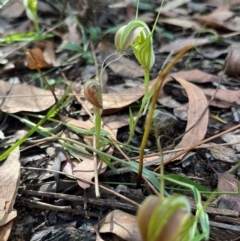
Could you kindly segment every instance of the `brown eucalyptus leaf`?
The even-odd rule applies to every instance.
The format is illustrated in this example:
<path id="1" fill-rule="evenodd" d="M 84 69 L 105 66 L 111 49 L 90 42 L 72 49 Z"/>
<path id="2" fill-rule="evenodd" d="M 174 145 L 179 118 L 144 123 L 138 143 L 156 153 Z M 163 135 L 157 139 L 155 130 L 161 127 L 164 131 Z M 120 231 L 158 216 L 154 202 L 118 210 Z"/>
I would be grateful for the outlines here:
<path id="1" fill-rule="evenodd" d="M 240 62 L 240 47 L 235 47 L 231 49 L 231 50 L 227 56 L 225 60 L 225 73 L 230 76 L 237 77 L 235 76 L 240 76 L 239 66 Z"/>
<path id="2" fill-rule="evenodd" d="M 129 241 L 142 241 L 139 230 L 137 224 L 136 217 L 120 210 L 114 210 L 108 214 L 100 221 L 99 230 L 100 233 L 113 233 L 115 234 L 124 240 Z"/>
<path id="3" fill-rule="evenodd" d="M 204 138 L 205 135 L 207 130 L 209 117 L 208 102 L 202 90 L 193 84 L 186 81 L 186 80 L 179 78 L 175 78 L 175 80 L 179 82 L 184 88 L 185 89 L 188 96 L 189 101 L 188 116 L 188 120 L 186 130 L 190 130 L 186 133 L 185 133 L 181 141 L 175 148 L 175 149 L 186 148 L 200 141 Z"/>
<path id="4" fill-rule="evenodd" d="M 227 104 L 232 104 L 239 105 L 240 103 L 240 90 L 234 90 L 218 89 L 217 93 L 216 94 L 214 93 L 216 92 L 215 89 L 212 89 L 206 88 L 201 90 L 205 93 L 204 94 L 210 97 L 214 95 L 215 94 L 215 95 L 215 100 L 221 101 L 226 103 Z"/>
<path id="5" fill-rule="evenodd" d="M 46 42 L 41 41 L 43 42 L 38 42 L 33 49 L 28 49 L 25 51 L 26 55 L 26 66 L 30 69 L 40 69 L 51 68 L 56 63 L 53 42 L 49 41 L 44 41 Z"/>
<path id="6" fill-rule="evenodd" d="M 161 9 L 161 11 L 165 12 L 172 11 L 177 8 L 180 7 L 185 4 L 191 1 L 192 0 L 176 0 L 172 1 L 167 1 L 163 6 Z M 159 11 L 159 9 L 156 10 Z"/>
<path id="7" fill-rule="evenodd" d="M 203 71 L 196 69 L 191 69 L 193 70 L 181 71 L 168 75 L 174 78 L 181 78 L 191 82 L 198 83 L 203 83 L 214 82 L 219 83 L 221 80 L 222 79 L 218 76 L 203 72 Z"/>
<path id="8" fill-rule="evenodd" d="M 212 59 L 216 59 L 222 55 L 227 54 L 228 54 L 229 50 L 230 49 L 225 48 L 227 49 L 221 49 L 223 50 L 217 49 L 215 49 L 211 47 L 203 46 L 205 47 L 203 47 L 199 50 L 202 56 L 206 57 L 204 58 Z"/>
<path id="9" fill-rule="evenodd" d="M 17 0 L 13 1 L 8 4 L 2 8 L 1 9 L 1 16 L 8 19 L 12 19 L 20 17 L 23 13 L 25 9 L 23 5 L 23 2 L 20 0 Z"/>
<path id="10" fill-rule="evenodd" d="M 79 158 L 83 160 L 73 169 L 73 175 L 87 181 L 91 181 L 93 179 L 94 175 L 94 163 L 93 156 L 91 155 L 81 154 Z M 102 161 L 98 158 L 98 175 L 106 171 L 107 165 Z M 79 186 L 84 189 L 88 188 L 91 185 L 89 184 L 84 182 L 77 180 Z M 113 148 L 110 148 L 107 153 L 111 155 L 113 152 Z"/>
<path id="11" fill-rule="evenodd" d="M 212 27 L 216 29 L 220 29 L 237 32 L 240 31 L 239 22 L 236 18 L 232 18 L 234 14 L 234 13 L 228 10 L 228 5 L 226 5 L 218 8 L 214 11 L 209 14 L 201 16 L 195 16 L 194 18 L 202 24 L 206 26 L 208 26 Z"/>
<path id="12" fill-rule="evenodd" d="M 182 27 L 184 29 L 196 29 L 194 30 L 200 29 L 200 25 L 196 22 L 191 19 L 187 19 L 171 18 L 165 18 L 161 19 L 161 17 L 158 22 L 161 23 L 163 23 L 176 26 Z"/>
<path id="13" fill-rule="evenodd" d="M 233 174 L 227 173 L 218 173 L 218 191 L 221 192 L 239 192 L 239 181 L 235 178 Z M 239 212 L 240 210 L 240 194 L 221 194 L 220 197 L 219 207 L 222 208 L 228 209 L 235 210 Z"/>
<path id="14" fill-rule="evenodd" d="M 1 163 L 0 170 L 0 181 L 1 179 L 0 186 L 0 240 L 3 241 L 7 241 L 9 236 L 12 225 L 12 219 L 16 217 L 16 212 L 13 208 L 15 201 L 19 185 L 20 173 L 20 164 L 19 160 L 20 154 L 19 147 L 18 147 L 14 150 L 13 150 L 5 161 Z"/>
<path id="15" fill-rule="evenodd" d="M 175 53 L 179 52 L 182 48 L 186 46 L 186 45 L 199 46 L 213 42 L 212 41 L 212 40 L 205 38 L 195 38 L 189 37 L 191 38 L 177 39 L 177 40 L 172 42 L 168 44 L 162 45 L 159 50 L 160 53 L 168 52 L 172 52 L 171 51 Z"/>
<path id="16" fill-rule="evenodd" d="M 109 94 L 104 94 L 102 95 L 103 101 L 103 107 L 104 113 L 109 113 L 107 114 L 113 113 L 133 103 L 139 99 L 144 95 L 144 83 L 133 88 L 129 88 L 119 93 Z M 195 69 L 187 71 L 182 71 L 175 73 L 171 74 L 167 77 L 165 83 L 173 78 L 172 77 L 177 78 L 178 77 L 184 79 L 191 82 L 202 83 L 213 82 L 217 82 L 217 84 L 220 80 L 220 77 L 206 73 L 202 71 Z M 153 85 L 155 81 L 155 80 L 151 81 L 150 86 L 154 86 Z M 160 98 L 161 100 L 161 95 Z"/>
<path id="17" fill-rule="evenodd" d="M 43 111 L 51 107 L 55 102 L 55 100 L 51 92 L 47 90 L 41 89 L 30 85 L 18 84 L 12 84 L 4 81 L 0 81 L 0 103 L 1 111 L 9 113 L 14 113 L 22 111 L 38 112 Z"/>

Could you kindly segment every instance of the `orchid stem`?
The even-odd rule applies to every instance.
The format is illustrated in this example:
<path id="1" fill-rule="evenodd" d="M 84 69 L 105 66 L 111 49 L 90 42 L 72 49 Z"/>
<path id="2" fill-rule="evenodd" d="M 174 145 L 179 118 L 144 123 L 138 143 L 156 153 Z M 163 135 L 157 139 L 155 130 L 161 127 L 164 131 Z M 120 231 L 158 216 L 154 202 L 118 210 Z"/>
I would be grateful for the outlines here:
<path id="1" fill-rule="evenodd" d="M 148 105 L 149 101 L 150 100 L 152 95 L 149 95 L 149 87 L 150 75 L 149 71 L 145 71 L 144 74 L 145 91 L 144 96 L 142 100 L 141 106 L 139 111 L 137 115 L 134 120 L 133 127 L 133 128 L 130 132 L 129 138 L 128 139 L 126 143 L 128 145 L 131 141 L 133 137 L 135 132 L 135 128 L 139 119 L 142 115 Z"/>
<path id="2" fill-rule="evenodd" d="M 96 149 L 100 148 L 99 147 L 100 138 L 101 126 L 101 114 L 102 110 L 97 107 L 93 106 L 94 118 L 95 133 L 93 143 L 93 147 Z M 95 187 L 95 191 L 96 197 L 100 197 L 99 185 L 98 174 L 98 165 L 97 154 L 98 153 L 94 152 L 94 169 Z"/>

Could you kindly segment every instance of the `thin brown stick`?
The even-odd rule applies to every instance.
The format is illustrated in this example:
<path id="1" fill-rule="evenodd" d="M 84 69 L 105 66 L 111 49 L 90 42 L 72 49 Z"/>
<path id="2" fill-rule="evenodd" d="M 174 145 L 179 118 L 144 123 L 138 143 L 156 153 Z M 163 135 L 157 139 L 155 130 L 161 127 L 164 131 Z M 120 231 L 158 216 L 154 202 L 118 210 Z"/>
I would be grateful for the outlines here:
<path id="1" fill-rule="evenodd" d="M 26 55 L 28 55 L 32 60 L 36 67 L 39 74 L 46 85 L 51 92 L 54 97 L 56 104 L 58 100 L 58 99 L 54 92 L 53 88 L 50 86 L 45 77 L 40 69 L 38 64 L 36 60 L 33 55 L 32 55 L 30 51 L 26 51 Z"/>
<path id="2" fill-rule="evenodd" d="M 77 196 L 73 195 L 59 193 L 47 192 L 38 191 L 30 190 L 19 189 L 18 193 L 33 196 L 50 197 L 52 198 L 61 199 L 69 201 L 76 201 L 83 204 L 87 201 L 87 203 L 91 204 L 95 206 L 102 206 L 100 207 L 106 206 L 114 208 L 120 208 L 126 210 L 132 211 L 136 211 L 136 206 L 134 205 L 122 202 L 118 202 L 117 200 L 94 198 L 87 198 L 85 201 L 85 198 L 81 196 Z"/>
<path id="3" fill-rule="evenodd" d="M 151 104 L 148 116 L 147 122 L 144 133 L 140 149 L 139 164 L 138 174 L 137 185 L 138 186 L 140 185 L 142 177 L 143 164 L 144 152 L 145 148 L 148 138 L 151 127 L 153 114 L 155 107 L 156 102 L 159 96 L 160 91 L 163 85 L 163 83 L 166 77 L 172 68 L 183 55 L 193 46 L 189 45 L 188 45 L 182 49 L 164 69 L 157 77 L 154 85 L 152 88 L 154 89 L 154 93 L 151 102 Z"/>
<path id="4" fill-rule="evenodd" d="M 198 143 L 195 144 L 191 146 L 180 152 L 171 158 L 167 159 L 169 160 L 164 161 L 164 165 L 165 165 L 171 162 L 182 155 L 183 155 L 193 149 L 200 145 L 208 142 L 221 136 L 237 129 L 240 128 L 240 124 L 239 124 L 235 126 L 217 134 L 213 136 L 198 142 Z M 160 166 L 159 166 L 154 170 L 155 172 L 159 170 Z"/>
<path id="5" fill-rule="evenodd" d="M 82 215 L 87 216 L 99 217 L 99 214 L 91 212 L 79 210 L 78 209 L 74 209 L 69 206 L 58 206 L 46 203 L 40 201 L 34 200 L 27 198 L 20 197 L 17 199 L 27 203 L 25 202 L 30 203 L 31 206 L 37 208 L 45 209 L 54 211 L 70 213 L 75 214 L 75 215 L 78 214 Z"/>
<path id="6" fill-rule="evenodd" d="M 32 170 L 36 170 L 52 172 L 64 175 L 71 178 L 76 179 L 82 182 L 89 183 L 87 184 L 95 185 L 95 183 L 91 181 L 88 181 L 84 179 L 82 179 L 73 175 L 67 174 L 62 172 L 49 169 L 42 168 L 30 167 L 21 167 L 21 169 Z M 128 202 L 138 207 L 140 205 L 134 201 L 118 193 L 105 187 L 106 186 L 99 185 L 99 187 L 108 192 L 123 199 Z"/>

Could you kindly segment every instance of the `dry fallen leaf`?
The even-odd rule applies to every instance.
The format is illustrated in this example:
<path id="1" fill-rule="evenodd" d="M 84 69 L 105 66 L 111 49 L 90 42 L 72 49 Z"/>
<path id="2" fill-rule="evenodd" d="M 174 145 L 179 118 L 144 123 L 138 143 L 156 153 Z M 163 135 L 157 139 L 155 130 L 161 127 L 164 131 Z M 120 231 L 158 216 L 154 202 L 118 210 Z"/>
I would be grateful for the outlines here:
<path id="1" fill-rule="evenodd" d="M 236 134 L 232 132 L 228 133 L 227 133 L 221 136 L 221 137 L 223 140 L 231 145 L 231 143 L 240 143 L 240 135 L 238 134 Z M 236 152 L 240 152 L 240 144 L 232 144 L 232 148 L 236 150 L 238 151 Z"/>
<path id="2" fill-rule="evenodd" d="M 240 90 L 234 90 L 218 89 L 217 93 L 216 94 L 215 93 L 216 92 L 215 89 L 203 89 L 201 90 L 205 93 L 204 94 L 210 97 L 214 95 L 215 94 L 215 99 L 216 100 L 223 101 L 221 102 L 226 102 L 226 104 L 231 104 L 240 105 Z"/>
<path id="3" fill-rule="evenodd" d="M 48 41 L 43 44 L 44 43 L 38 43 L 38 45 L 36 45 L 36 47 L 30 50 L 26 50 L 27 67 L 30 69 L 40 69 L 49 68 L 53 66 L 55 62 L 55 55 L 53 47 L 53 43 L 49 41 Z"/>
<path id="4" fill-rule="evenodd" d="M 17 192 L 19 186 L 20 172 L 20 164 L 19 160 L 20 154 L 19 147 L 18 147 L 13 151 L 12 151 L 8 157 L 2 164 L 0 167 L 0 181 L 1 179 L 0 186 L 0 240 L 3 241 L 7 241 L 11 230 L 12 224 L 12 219 L 16 217 L 16 212 L 13 208 L 14 203 L 16 198 Z"/>
<path id="5" fill-rule="evenodd" d="M 210 47 L 205 46 L 200 49 L 199 50 L 199 51 L 203 57 L 210 59 L 215 59 L 221 56 L 222 55 L 226 54 L 230 51 L 229 50 L 228 48 L 224 49 L 217 49 Z"/>
<path id="6" fill-rule="evenodd" d="M 22 0 L 17 0 L 13 1 L 3 7 L 0 14 L 2 15 L 0 16 L 8 19 L 12 18 L 14 18 L 12 19 L 17 18 L 21 16 L 25 10 L 25 8 L 24 8 Z"/>
<path id="7" fill-rule="evenodd" d="M 235 47 L 231 49 L 225 60 L 225 72 L 227 75 L 235 77 L 240 76 L 239 66 L 240 62 L 240 47 Z"/>
<path id="8" fill-rule="evenodd" d="M 187 93 L 189 101 L 188 116 L 188 120 L 186 130 L 187 131 L 184 135 L 181 141 L 175 148 L 175 149 L 186 148 L 200 141 L 204 138 L 205 135 L 207 130 L 209 117 L 208 102 L 202 90 L 193 84 L 186 81 L 186 80 L 179 78 L 175 78 L 176 82 L 177 81 L 183 86 Z M 179 160 L 182 157 L 178 157 Z"/>
<path id="9" fill-rule="evenodd" d="M 94 162 L 93 157 L 94 156 L 90 155 L 83 154 L 79 156 L 82 160 L 73 170 L 73 175 L 87 181 L 91 181 L 93 179 L 94 175 Z M 98 159 L 98 174 L 104 173 L 107 167 L 107 166 L 104 162 L 99 160 L 99 157 Z M 84 189 L 88 188 L 91 185 L 89 184 L 84 182 L 77 180 L 79 186 Z M 113 150 L 111 147 L 111 153 L 107 153 L 109 154 L 112 154 Z"/>
<path id="10" fill-rule="evenodd" d="M 176 108 L 181 106 L 181 104 L 175 100 L 172 96 L 167 95 L 163 92 L 162 92 L 158 100 L 158 104 L 159 103 L 166 107 L 171 108 Z"/>
<path id="11" fill-rule="evenodd" d="M 106 114 L 112 114 L 117 112 L 127 106 L 133 103 L 139 99 L 144 95 L 144 85 L 142 84 L 138 86 L 133 88 L 129 88 L 119 93 L 117 93 L 111 94 L 113 93 L 108 94 L 104 94 L 102 95 L 103 103 L 103 113 Z M 89 109 L 93 108 L 92 107 L 92 106 L 88 101 L 84 101 L 84 105 Z M 152 81 L 151 86 L 153 83 Z"/>
<path id="12" fill-rule="evenodd" d="M 161 12 L 164 12 L 171 11 L 191 1 L 192 0 L 171 0 L 173 1 L 169 1 L 165 3 L 161 9 Z M 155 10 L 158 12 L 159 10 L 160 9 Z"/>
<path id="13" fill-rule="evenodd" d="M 68 30 L 68 34 L 67 32 L 64 36 L 64 44 L 68 43 L 75 44 L 79 44 L 80 46 L 82 39 L 81 41 L 81 37 L 79 31 L 79 27 L 77 23 L 70 17 L 67 17 L 65 21 L 66 26 L 67 24 Z"/>
<path id="14" fill-rule="evenodd" d="M 219 83 L 221 80 L 222 79 L 218 76 L 206 73 L 202 71 L 197 69 L 192 69 L 194 70 L 180 71 L 169 75 L 172 77 L 175 78 L 181 78 L 191 82 L 198 83 L 203 83 L 214 82 Z"/>
<path id="15" fill-rule="evenodd" d="M 188 111 L 189 105 L 187 102 L 186 104 L 182 104 L 182 105 L 177 107 L 173 109 L 174 116 L 175 116 L 181 119 L 182 120 L 187 121 L 188 115 Z"/>
<path id="16" fill-rule="evenodd" d="M 192 29 L 196 30 L 200 29 L 200 25 L 196 22 L 192 21 L 194 20 L 188 19 L 171 18 L 165 18 L 161 19 L 161 17 L 158 22 L 161 23 L 163 23 L 176 26 L 180 27 L 184 29 Z"/>
<path id="17" fill-rule="evenodd" d="M 218 191 L 221 192 L 239 192 L 239 181 L 235 178 L 233 174 L 227 173 L 218 173 Z M 221 208 L 235 210 L 239 212 L 240 210 L 240 194 L 221 194 L 220 197 L 219 207 Z"/>
<path id="18" fill-rule="evenodd" d="M 116 131 L 120 128 L 124 126 L 130 125 L 129 124 L 129 116 L 128 114 L 124 114 L 118 113 L 117 115 L 113 115 L 103 116 L 102 119 L 103 123 L 107 125 L 112 131 Z"/>
<path id="19" fill-rule="evenodd" d="M 237 32 L 240 31 L 239 22 L 240 21 L 236 18 L 233 18 L 234 13 L 228 10 L 228 5 L 226 5 L 216 9 L 216 10 L 207 15 L 199 16 L 195 16 L 194 19 L 195 19 L 205 26 L 207 25 L 216 29 L 220 29 Z"/>
<path id="20" fill-rule="evenodd" d="M 52 106 L 55 102 L 55 100 L 51 92 L 47 90 L 41 89 L 30 85 L 18 84 L 12 84 L 8 82 L 2 81 L 0 81 L 0 101 L 1 111 L 9 113 L 14 113 L 22 111 L 39 112 L 47 109 Z"/>
<path id="21" fill-rule="evenodd" d="M 212 6 L 214 7 L 225 6 L 229 6 L 231 4 L 233 5 L 236 0 L 228 1 L 224 0 L 207 0 L 206 5 Z M 238 1 L 240 0 L 237 0 Z"/>
<path id="22" fill-rule="evenodd" d="M 111 212 L 100 221 L 99 228 L 99 233 L 113 233 L 125 240 L 128 241 L 142 241 L 136 220 L 136 217 L 130 214 L 124 212 L 120 210 L 115 210 Z"/>
<path id="23" fill-rule="evenodd" d="M 188 45 L 191 45 L 196 47 L 199 46 L 213 42 L 212 41 L 212 40 L 205 38 L 187 38 L 183 39 L 177 39 L 177 40 L 172 42 L 168 44 L 162 45 L 159 50 L 160 53 L 169 52 L 177 53 L 178 52 L 184 47 Z"/>

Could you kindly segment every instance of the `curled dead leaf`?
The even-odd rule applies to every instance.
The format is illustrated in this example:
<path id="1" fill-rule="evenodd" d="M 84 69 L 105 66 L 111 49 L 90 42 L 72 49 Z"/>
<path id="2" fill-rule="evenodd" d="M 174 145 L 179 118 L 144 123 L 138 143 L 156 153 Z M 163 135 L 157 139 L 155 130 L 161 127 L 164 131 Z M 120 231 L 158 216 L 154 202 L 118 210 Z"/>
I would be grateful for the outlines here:
<path id="1" fill-rule="evenodd" d="M 3 241 L 7 241 L 11 230 L 12 224 L 12 219 L 16 217 L 16 212 L 13 208 L 15 201 L 19 185 L 20 173 L 20 164 L 19 160 L 20 154 L 19 147 L 18 147 L 13 151 L 12 151 L 8 157 L 2 164 L 0 167 L 0 181 L 1 179 L 0 186 L 0 240 Z"/>

